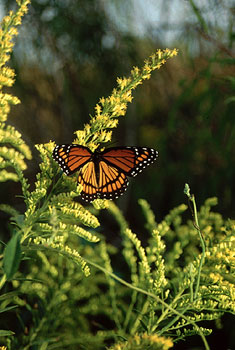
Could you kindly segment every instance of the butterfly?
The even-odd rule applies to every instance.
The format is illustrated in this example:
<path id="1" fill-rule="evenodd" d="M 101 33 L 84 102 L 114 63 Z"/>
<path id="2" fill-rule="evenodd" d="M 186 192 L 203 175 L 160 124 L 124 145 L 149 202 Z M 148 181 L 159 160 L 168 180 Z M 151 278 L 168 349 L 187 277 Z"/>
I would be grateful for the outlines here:
<path id="1" fill-rule="evenodd" d="M 87 147 L 75 144 L 66 144 L 62 145 L 57 145 L 53 151 L 53 159 L 58 163 L 62 170 L 67 176 L 79 171 L 78 181 L 82 186 L 81 196 L 83 200 L 90 202 L 98 198 L 105 199 L 113 199 L 117 198 L 125 192 L 129 183 L 127 176 L 134 177 L 157 158 L 158 152 L 154 149 L 146 147 L 116 147 L 108 148 L 103 151 L 97 151 L 93 152 Z"/>

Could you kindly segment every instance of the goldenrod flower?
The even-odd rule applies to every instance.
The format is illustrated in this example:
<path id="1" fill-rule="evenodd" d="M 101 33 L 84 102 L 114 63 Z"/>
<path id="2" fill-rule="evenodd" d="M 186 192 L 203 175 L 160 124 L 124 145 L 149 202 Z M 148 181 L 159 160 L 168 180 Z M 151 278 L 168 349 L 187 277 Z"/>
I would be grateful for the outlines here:
<path id="1" fill-rule="evenodd" d="M 8 15 L 3 18 L 0 30 L 0 144 L 4 145 L 0 149 L 0 154 L 3 160 L 1 163 L 1 167 L 3 170 L 0 171 L 0 181 L 5 181 L 11 179 L 15 181 L 18 179 L 22 181 L 22 185 L 26 190 L 25 181 L 22 176 L 21 172 L 26 169 L 26 164 L 23 158 L 31 159 L 31 151 L 21 138 L 21 134 L 15 130 L 13 126 L 6 126 L 4 122 L 6 121 L 10 111 L 10 105 L 15 105 L 21 102 L 18 98 L 2 91 L 3 86 L 11 87 L 14 82 L 15 73 L 11 68 L 4 66 L 10 57 L 10 53 L 14 45 L 12 41 L 13 37 L 17 35 L 18 33 L 16 26 L 20 24 L 22 16 L 27 12 L 27 5 L 29 4 L 29 0 L 17 1 L 19 7 L 16 13 L 10 11 Z M 2 167 L 8 167 L 10 166 L 14 167 L 17 174 L 10 173 L 8 174 Z M 3 144 L 12 145 L 11 149 Z"/>
<path id="2" fill-rule="evenodd" d="M 75 141 L 82 145 L 87 145 L 93 151 L 102 143 L 109 142 L 113 131 L 107 131 L 107 129 L 112 129 L 117 127 L 118 123 L 118 117 L 126 115 L 127 104 L 133 100 L 132 91 L 146 79 L 149 79 L 153 70 L 158 69 L 164 64 L 165 64 L 167 59 L 171 58 L 177 54 L 177 49 L 170 50 L 169 48 L 164 50 L 158 50 L 155 54 L 151 55 L 149 59 L 145 61 L 144 67 L 141 69 L 137 67 L 133 67 L 130 77 L 117 78 L 117 88 L 114 88 L 110 97 L 104 98 L 105 97 L 100 98 L 99 102 L 95 107 L 95 116 L 91 118 L 90 123 L 86 125 L 84 131 L 79 130 L 75 132 L 77 138 Z"/>

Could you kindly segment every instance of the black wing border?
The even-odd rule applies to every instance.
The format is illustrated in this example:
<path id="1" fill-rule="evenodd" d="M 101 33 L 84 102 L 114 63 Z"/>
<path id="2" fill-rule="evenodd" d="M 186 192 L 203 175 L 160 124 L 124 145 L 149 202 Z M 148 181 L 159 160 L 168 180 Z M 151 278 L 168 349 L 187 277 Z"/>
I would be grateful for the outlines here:
<path id="1" fill-rule="evenodd" d="M 69 176 L 74 174 L 74 173 L 78 171 L 91 160 L 93 153 L 88 147 L 76 144 L 60 144 L 55 147 L 52 154 L 52 158 L 58 163 L 61 169 L 65 174 Z M 69 153 L 71 149 L 71 148 L 75 148 L 77 147 L 82 148 L 87 150 L 90 154 L 90 158 L 82 164 L 78 166 L 78 167 L 71 171 L 69 167 L 67 165 L 65 161 L 61 158 L 59 159 L 58 151 L 61 147 L 63 149 L 66 154 L 67 157 L 69 157 Z"/>

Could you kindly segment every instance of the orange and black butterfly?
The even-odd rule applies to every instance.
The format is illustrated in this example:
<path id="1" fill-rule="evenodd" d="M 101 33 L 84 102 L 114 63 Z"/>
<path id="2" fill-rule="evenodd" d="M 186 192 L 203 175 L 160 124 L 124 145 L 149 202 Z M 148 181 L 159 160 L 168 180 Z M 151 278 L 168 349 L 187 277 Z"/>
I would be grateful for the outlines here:
<path id="1" fill-rule="evenodd" d="M 152 148 L 142 147 L 115 147 L 109 148 L 101 152 L 97 151 L 93 152 L 88 148 L 83 146 L 74 144 L 68 145 L 57 145 L 53 152 L 53 159 L 58 163 L 65 174 L 70 175 L 79 170 L 78 181 L 83 187 L 81 194 L 82 199 L 86 201 L 92 201 L 97 198 L 106 199 L 111 199 L 118 198 L 126 189 L 128 185 L 128 181 L 127 176 L 134 177 L 157 158 L 158 152 Z"/>

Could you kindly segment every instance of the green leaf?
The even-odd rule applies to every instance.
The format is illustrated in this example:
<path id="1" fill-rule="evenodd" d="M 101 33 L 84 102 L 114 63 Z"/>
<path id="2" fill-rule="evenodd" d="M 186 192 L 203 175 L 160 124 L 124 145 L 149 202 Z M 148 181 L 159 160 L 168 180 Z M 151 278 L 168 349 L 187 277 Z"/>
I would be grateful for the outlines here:
<path id="1" fill-rule="evenodd" d="M 10 336 L 16 334 L 14 332 L 7 330 L 0 330 L 0 336 Z"/>
<path id="2" fill-rule="evenodd" d="M 12 279 L 13 275 L 15 274 L 18 269 L 20 263 L 21 257 L 20 236 L 19 232 L 11 238 L 4 251 L 3 264 L 3 268 L 5 273 L 8 280 Z"/>
<path id="3" fill-rule="evenodd" d="M 3 313 L 9 311 L 13 309 L 18 308 L 18 305 L 12 305 L 14 306 L 10 306 L 3 309 L 0 309 L 0 313 Z"/>
<path id="4" fill-rule="evenodd" d="M 18 214 L 20 215 L 15 216 L 15 220 L 19 227 L 20 226 L 23 224 L 25 218 L 24 215 Z"/>
<path id="5" fill-rule="evenodd" d="M 0 301 L 6 300 L 10 299 L 19 295 L 19 292 L 17 291 L 13 291 L 15 292 L 10 292 L 0 295 Z"/>
<path id="6" fill-rule="evenodd" d="M 234 102 L 235 102 L 235 96 L 232 96 L 230 97 L 225 100 L 226 105 L 227 104 Z"/>

